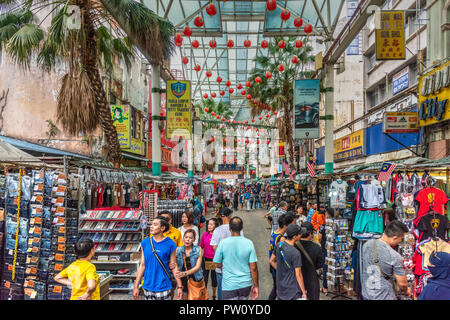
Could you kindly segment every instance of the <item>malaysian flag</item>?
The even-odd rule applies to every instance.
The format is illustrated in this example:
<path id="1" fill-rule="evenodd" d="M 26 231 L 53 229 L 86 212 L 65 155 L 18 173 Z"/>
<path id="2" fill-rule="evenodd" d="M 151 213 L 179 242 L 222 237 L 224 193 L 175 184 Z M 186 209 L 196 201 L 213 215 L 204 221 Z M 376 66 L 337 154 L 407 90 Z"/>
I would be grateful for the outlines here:
<path id="1" fill-rule="evenodd" d="M 307 169 L 311 177 L 315 177 L 315 171 L 314 162 L 314 158 L 312 154 L 311 153 L 308 157 L 307 162 Z"/>
<path id="2" fill-rule="evenodd" d="M 397 164 L 384 162 L 383 164 L 378 177 L 378 181 L 388 181 L 389 177 L 395 168 Z"/>

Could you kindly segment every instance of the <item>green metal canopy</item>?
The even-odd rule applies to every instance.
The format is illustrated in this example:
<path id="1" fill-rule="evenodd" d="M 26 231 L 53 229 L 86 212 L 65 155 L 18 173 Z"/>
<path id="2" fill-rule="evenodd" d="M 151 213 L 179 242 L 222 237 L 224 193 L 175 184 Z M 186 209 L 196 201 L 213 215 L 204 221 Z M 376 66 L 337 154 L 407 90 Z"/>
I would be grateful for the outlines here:
<path id="1" fill-rule="evenodd" d="M 267 55 L 267 49 L 262 49 L 260 45 L 262 40 L 269 40 L 276 36 L 309 36 L 318 37 L 323 40 L 332 38 L 345 0 L 295 0 L 277 1 L 277 8 L 273 11 L 267 11 L 265 1 L 232 0 L 226 1 L 174 0 L 141 0 L 144 4 L 159 15 L 166 18 L 176 26 L 177 32 L 183 35 L 183 44 L 179 50 L 180 57 L 189 57 L 189 63 L 183 66 L 184 78 L 192 81 L 192 96 L 195 103 L 201 100 L 204 93 L 217 92 L 216 103 L 221 100 L 232 108 L 235 119 L 239 109 L 243 113 L 238 118 L 249 117 L 246 99 L 240 94 L 229 94 L 225 82 L 230 79 L 231 86 L 235 88 L 238 83 L 244 84 L 254 66 L 253 59 L 258 55 Z M 292 22 L 297 17 L 303 18 L 303 26 L 310 23 L 313 27 L 313 31 L 307 35 L 302 28 L 297 29 Z M 206 13 L 206 6 L 212 2 L 217 8 L 217 14 L 210 16 Z M 290 11 L 290 20 L 282 21 L 280 14 L 285 8 Z M 194 31 L 191 37 L 185 37 L 182 32 L 187 24 Z M 203 17 L 204 25 L 199 28 L 194 25 L 194 19 L 198 16 Z M 216 48 L 210 48 L 209 42 L 213 39 L 218 43 Z M 230 38 L 234 43 L 234 48 L 229 48 L 225 45 Z M 246 39 L 251 40 L 251 46 L 247 49 L 243 44 Z M 196 63 L 202 67 L 200 73 L 193 70 Z M 193 48 L 191 44 L 196 39 L 200 44 L 198 48 Z M 206 70 L 212 70 L 211 78 L 206 77 Z M 220 84 L 215 80 L 219 75 L 223 80 Z M 220 90 L 224 90 L 225 94 L 222 98 L 219 94 Z"/>

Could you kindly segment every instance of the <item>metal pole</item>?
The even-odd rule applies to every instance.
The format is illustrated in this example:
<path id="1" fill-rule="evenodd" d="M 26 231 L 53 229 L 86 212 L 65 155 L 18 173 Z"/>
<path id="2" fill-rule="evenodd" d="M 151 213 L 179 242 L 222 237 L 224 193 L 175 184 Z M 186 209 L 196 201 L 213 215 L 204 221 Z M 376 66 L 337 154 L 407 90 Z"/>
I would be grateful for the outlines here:
<path id="1" fill-rule="evenodd" d="M 161 106 L 160 85 L 160 65 L 152 65 L 152 130 L 152 176 L 161 176 L 161 145 L 160 122 L 160 110 Z"/>
<path id="2" fill-rule="evenodd" d="M 191 133 L 191 139 L 187 141 L 188 145 L 188 177 L 193 177 L 194 160 L 193 151 L 193 136 Z"/>
<path id="3" fill-rule="evenodd" d="M 326 85 L 325 102 L 325 163 L 325 174 L 332 174 L 334 169 L 334 161 L 333 157 L 334 151 L 334 142 L 333 138 L 334 122 L 334 94 L 333 90 L 334 82 L 334 71 L 332 63 L 326 63 L 324 67 L 326 76 L 325 80 Z"/>

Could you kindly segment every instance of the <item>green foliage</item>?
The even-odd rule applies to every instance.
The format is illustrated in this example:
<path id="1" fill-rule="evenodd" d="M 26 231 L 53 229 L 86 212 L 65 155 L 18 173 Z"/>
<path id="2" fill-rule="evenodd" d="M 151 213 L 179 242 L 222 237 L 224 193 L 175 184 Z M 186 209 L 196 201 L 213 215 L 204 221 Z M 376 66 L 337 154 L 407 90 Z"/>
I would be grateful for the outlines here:
<path id="1" fill-rule="evenodd" d="M 233 113 L 229 107 L 221 101 L 217 104 L 213 99 L 209 98 L 210 99 L 203 99 L 201 103 L 194 106 L 198 111 L 200 116 L 200 120 L 216 120 L 216 116 L 219 115 L 227 120 L 232 118 Z M 217 124 L 213 123 L 203 122 L 203 131 L 205 131 L 217 127 Z M 210 114 L 212 112 L 216 113 L 213 118 Z M 203 110 L 208 107 L 208 114 Z"/>
<path id="2" fill-rule="evenodd" d="M 34 50 L 38 48 L 40 43 L 44 38 L 43 30 L 36 25 L 32 24 L 25 24 L 11 36 L 8 42 L 5 50 L 9 53 L 16 63 L 23 67 L 28 68 L 29 66 L 29 59 Z"/>

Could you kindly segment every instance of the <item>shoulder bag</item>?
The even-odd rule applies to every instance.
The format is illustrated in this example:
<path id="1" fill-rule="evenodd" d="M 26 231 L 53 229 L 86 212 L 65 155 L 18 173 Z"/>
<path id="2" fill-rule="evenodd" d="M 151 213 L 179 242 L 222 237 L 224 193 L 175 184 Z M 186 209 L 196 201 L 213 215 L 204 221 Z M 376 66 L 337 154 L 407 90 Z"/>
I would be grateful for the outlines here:
<path id="1" fill-rule="evenodd" d="M 149 240 L 151 245 L 152 251 L 153 253 L 160 265 L 163 269 L 165 273 L 169 279 L 170 281 L 171 279 L 170 275 L 168 271 L 161 260 L 160 259 L 154 247 L 153 241 L 152 241 L 150 237 Z"/>
<path id="2" fill-rule="evenodd" d="M 188 300 L 208 300 L 209 298 L 209 294 L 208 292 L 203 278 L 199 281 L 198 282 L 193 279 L 193 277 L 189 277 L 187 282 L 188 296 Z M 183 253 L 184 265 L 186 272 L 187 270 L 186 261 L 186 257 L 185 253 Z"/>
<path id="3" fill-rule="evenodd" d="M 296 247 L 303 253 L 306 258 L 311 264 L 312 265 L 314 270 L 314 274 L 318 277 L 320 276 L 317 274 L 316 267 L 313 261 L 310 256 L 307 252 L 299 240 L 295 244 Z"/>
<path id="4" fill-rule="evenodd" d="M 401 294 L 401 290 L 396 280 L 384 273 L 379 263 L 379 261 L 377 251 L 377 244 L 378 240 L 374 240 L 373 250 L 374 260 L 375 263 L 378 267 L 381 273 L 381 274 L 385 279 L 386 280 L 390 282 L 395 292 L 396 297 L 397 296 Z"/>

